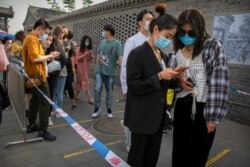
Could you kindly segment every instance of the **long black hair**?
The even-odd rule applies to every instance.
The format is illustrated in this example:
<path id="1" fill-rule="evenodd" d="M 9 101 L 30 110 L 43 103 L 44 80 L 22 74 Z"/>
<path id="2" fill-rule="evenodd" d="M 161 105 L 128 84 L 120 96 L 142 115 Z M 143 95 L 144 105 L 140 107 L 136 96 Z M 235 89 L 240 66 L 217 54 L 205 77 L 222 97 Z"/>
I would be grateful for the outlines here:
<path id="1" fill-rule="evenodd" d="M 90 37 L 86 35 L 85 34 L 82 38 L 80 46 L 80 51 L 83 52 L 84 52 L 86 48 L 89 50 L 93 49 L 92 48 L 92 41 Z M 88 38 L 89 42 L 89 46 L 86 47 L 85 44 L 85 42 Z"/>
<path id="2" fill-rule="evenodd" d="M 184 24 L 190 24 L 194 31 L 195 32 L 196 40 L 194 44 L 194 48 L 192 56 L 192 59 L 200 54 L 203 48 L 203 42 L 210 37 L 206 30 L 205 25 L 205 20 L 201 12 L 195 9 L 187 9 L 181 13 L 178 19 L 178 25 L 177 34 L 180 32 L 181 28 Z M 176 34 L 175 41 L 175 47 L 174 49 L 176 53 L 178 50 L 183 48 L 184 46 L 178 38 L 178 34 L 177 36 Z"/>

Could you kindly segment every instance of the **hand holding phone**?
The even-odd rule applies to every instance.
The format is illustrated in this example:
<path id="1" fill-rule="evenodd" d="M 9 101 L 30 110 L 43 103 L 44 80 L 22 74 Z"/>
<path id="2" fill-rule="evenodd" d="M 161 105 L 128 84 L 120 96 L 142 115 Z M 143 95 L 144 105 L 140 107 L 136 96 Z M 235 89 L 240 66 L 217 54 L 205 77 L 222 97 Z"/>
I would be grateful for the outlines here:
<path id="1" fill-rule="evenodd" d="M 182 73 L 186 71 L 189 67 L 185 66 L 179 66 L 175 68 L 175 71 L 179 73 Z"/>
<path id="2" fill-rule="evenodd" d="M 193 88 L 195 85 L 194 81 L 189 77 L 188 79 L 187 77 L 187 81 L 191 83 Z"/>

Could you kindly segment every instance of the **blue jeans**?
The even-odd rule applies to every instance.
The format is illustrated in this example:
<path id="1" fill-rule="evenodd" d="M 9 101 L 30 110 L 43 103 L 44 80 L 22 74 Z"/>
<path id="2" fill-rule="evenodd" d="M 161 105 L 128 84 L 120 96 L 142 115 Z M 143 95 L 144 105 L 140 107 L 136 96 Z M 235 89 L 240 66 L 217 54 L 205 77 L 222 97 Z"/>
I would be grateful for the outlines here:
<path id="1" fill-rule="evenodd" d="M 95 104 L 95 108 L 97 108 L 99 109 L 101 105 L 101 96 L 103 84 L 104 83 L 106 90 L 107 94 L 106 101 L 106 105 L 107 109 L 111 109 L 112 107 L 113 94 L 113 90 L 114 76 L 104 75 L 97 72 L 95 76 L 95 84 L 94 88 Z"/>
<path id="2" fill-rule="evenodd" d="M 57 105 L 61 108 L 62 108 L 63 102 L 63 95 L 66 79 L 66 77 L 59 76 L 57 77 L 56 78 L 56 79 L 53 92 L 53 101 L 54 99 L 56 104 L 57 102 Z"/>

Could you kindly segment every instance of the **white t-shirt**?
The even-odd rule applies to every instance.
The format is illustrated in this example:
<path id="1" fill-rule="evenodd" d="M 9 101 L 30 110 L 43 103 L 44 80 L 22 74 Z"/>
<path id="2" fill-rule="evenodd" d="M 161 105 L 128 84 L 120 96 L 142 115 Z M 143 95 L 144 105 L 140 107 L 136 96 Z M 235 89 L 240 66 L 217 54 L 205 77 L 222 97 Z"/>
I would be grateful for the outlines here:
<path id="1" fill-rule="evenodd" d="M 176 54 L 177 66 L 187 66 L 190 68 L 183 74 L 186 75 L 188 77 L 190 77 L 195 84 L 193 91 L 188 92 L 184 90 L 181 91 L 177 96 L 177 98 L 181 98 L 191 93 L 194 93 L 195 97 L 197 102 L 206 102 L 207 97 L 208 89 L 206 82 L 206 73 L 205 68 L 203 64 L 202 58 L 202 54 L 199 55 L 192 60 L 193 59 L 187 59 L 182 53 L 180 49 Z"/>
<path id="2" fill-rule="evenodd" d="M 127 74 L 126 70 L 126 66 L 129 53 L 135 48 L 143 44 L 148 38 L 148 37 L 144 35 L 140 32 L 138 32 L 138 33 L 128 39 L 127 40 L 125 44 L 124 49 L 122 61 L 122 64 L 120 78 L 123 94 L 126 94 L 127 92 L 127 83 L 126 78 Z"/>

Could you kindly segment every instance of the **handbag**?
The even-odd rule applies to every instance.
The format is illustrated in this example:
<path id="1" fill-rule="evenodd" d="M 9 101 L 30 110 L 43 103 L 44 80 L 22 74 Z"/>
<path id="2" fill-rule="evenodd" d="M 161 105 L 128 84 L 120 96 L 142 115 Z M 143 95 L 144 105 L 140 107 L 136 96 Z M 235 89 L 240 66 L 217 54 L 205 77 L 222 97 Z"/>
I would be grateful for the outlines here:
<path id="1" fill-rule="evenodd" d="M 26 79 L 26 80 L 25 84 L 26 88 L 31 88 L 36 86 L 40 86 L 42 83 L 42 77 L 39 75 L 35 75 L 31 77 Z"/>
<path id="2" fill-rule="evenodd" d="M 1 80 L 0 83 L 0 92 L 2 99 L 2 110 L 3 110 L 8 107 L 10 106 L 10 101 L 8 93 L 8 91 L 5 81 Z"/>
<path id="3" fill-rule="evenodd" d="M 59 61 L 53 60 L 48 64 L 48 73 L 52 73 L 57 71 L 61 71 L 61 65 Z"/>

